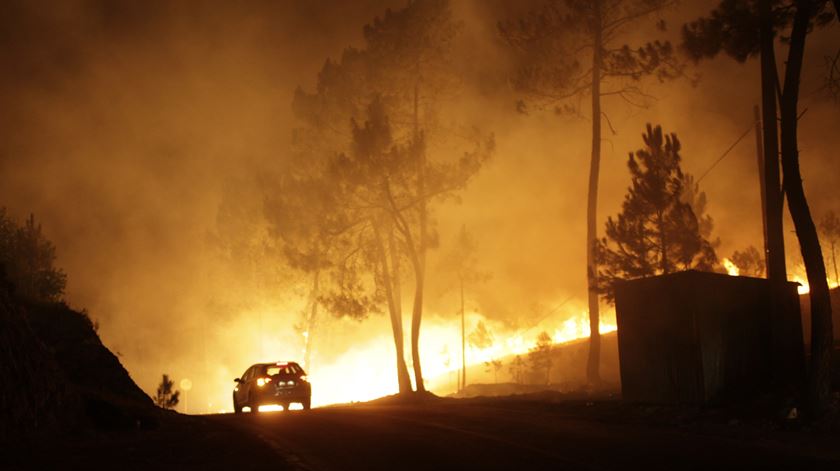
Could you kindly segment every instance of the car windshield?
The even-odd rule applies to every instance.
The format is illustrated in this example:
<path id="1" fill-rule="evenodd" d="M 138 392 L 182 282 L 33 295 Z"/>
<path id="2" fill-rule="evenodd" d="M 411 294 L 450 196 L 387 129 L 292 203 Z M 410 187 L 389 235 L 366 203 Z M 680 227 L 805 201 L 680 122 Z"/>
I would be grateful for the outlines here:
<path id="1" fill-rule="evenodd" d="M 292 375 L 296 376 L 302 374 L 302 369 L 298 365 L 294 364 L 288 364 L 286 365 L 271 365 L 267 366 L 266 370 L 266 374 L 270 376 L 281 375 Z"/>

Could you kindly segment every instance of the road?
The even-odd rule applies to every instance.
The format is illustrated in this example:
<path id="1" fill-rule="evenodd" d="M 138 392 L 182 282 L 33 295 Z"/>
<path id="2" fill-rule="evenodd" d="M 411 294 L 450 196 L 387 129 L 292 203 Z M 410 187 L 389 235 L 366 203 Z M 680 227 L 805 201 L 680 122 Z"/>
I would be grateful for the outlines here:
<path id="1" fill-rule="evenodd" d="M 801 433 L 738 431 L 738 424 L 723 425 L 723 433 L 714 427 L 650 425 L 611 419 L 609 414 L 587 413 L 587 409 L 598 409 L 598 405 L 559 406 L 537 401 L 490 401 L 440 401 L 406 405 L 377 405 L 369 404 L 298 411 L 216 416 L 212 419 L 257 436 L 299 469 L 315 471 L 346 470 L 401 470 L 476 469 L 486 470 L 545 469 L 561 470 L 638 469 L 708 469 L 737 467 L 745 469 L 840 469 L 840 450 L 829 440 L 815 440 Z"/>

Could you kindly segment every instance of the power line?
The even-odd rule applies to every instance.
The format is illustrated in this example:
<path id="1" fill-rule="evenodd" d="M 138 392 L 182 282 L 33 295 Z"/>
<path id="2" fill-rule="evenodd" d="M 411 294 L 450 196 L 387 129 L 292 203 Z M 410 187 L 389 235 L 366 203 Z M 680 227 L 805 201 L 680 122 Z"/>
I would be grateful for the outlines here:
<path id="1" fill-rule="evenodd" d="M 738 143 L 752 131 L 755 124 L 753 121 L 749 126 L 744 132 L 714 163 L 697 179 L 696 183 L 699 184 L 701 180 L 711 172 L 734 148 Z"/>

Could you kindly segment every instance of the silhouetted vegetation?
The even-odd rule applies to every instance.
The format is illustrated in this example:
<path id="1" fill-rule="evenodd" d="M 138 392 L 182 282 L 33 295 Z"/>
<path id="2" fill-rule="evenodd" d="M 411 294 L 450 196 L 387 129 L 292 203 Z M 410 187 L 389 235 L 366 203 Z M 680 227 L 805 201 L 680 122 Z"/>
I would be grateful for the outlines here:
<path id="1" fill-rule="evenodd" d="M 522 384 L 524 383 L 526 368 L 525 362 L 520 355 L 516 355 L 511 362 L 508 367 L 510 373 L 513 379 L 514 383 L 518 384 Z"/>
<path id="2" fill-rule="evenodd" d="M 600 288 L 609 301 L 614 301 L 614 285 L 617 281 L 691 269 L 711 271 L 717 263 L 717 258 L 711 242 L 702 235 L 699 222 L 691 206 L 684 199 L 686 177 L 681 169 L 680 142 L 675 134 L 664 134 L 661 127 L 648 125 L 647 132 L 642 136 L 646 147 L 630 154 L 628 165 L 631 176 L 631 184 L 622 206 L 622 210 L 616 218 L 609 217 L 606 224 L 606 235 L 599 243 L 602 270 L 599 275 L 601 284 Z"/>
<path id="3" fill-rule="evenodd" d="M 296 91 L 293 107 L 301 125 L 296 131 L 294 166 L 288 169 L 285 181 L 303 181 L 319 189 L 309 195 L 330 206 L 319 212 L 307 207 L 312 214 L 299 220 L 312 228 L 303 230 L 317 236 L 312 242 L 318 249 L 319 266 L 328 267 L 330 280 L 325 290 L 322 283 L 317 299 L 336 315 L 361 319 L 385 306 L 391 319 L 397 356 L 398 380 L 401 392 L 411 391 L 403 350 L 402 303 L 402 273 L 407 270 L 414 282 L 411 324 L 411 354 L 416 390 L 425 391 L 419 349 L 419 339 L 424 301 L 427 250 L 437 246 L 438 237 L 431 214 L 433 202 L 463 188 L 493 151 L 493 138 L 476 134 L 466 139 L 468 151 L 443 133 L 436 115 L 441 103 L 458 83 L 449 59 L 452 40 L 459 33 L 446 0 L 412 2 L 402 10 L 388 12 L 364 28 L 365 45 L 363 49 L 347 48 L 338 62 L 327 61 L 319 75 L 315 92 Z M 443 144 L 444 151 L 430 155 L 428 143 Z M 269 207 L 269 213 L 283 213 Z"/>
<path id="4" fill-rule="evenodd" d="M 535 345 L 529 351 L 528 358 L 532 372 L 538 383 L 546 384 L 550 384 L 551 370 L 553 363 L 552 355 L 553 341 L 551 337 L 547 332 L 543 331 L 537 336 Z"/>
<path id="5" fill-rule="evenodd" d="M 174 390 L 174 382 L 169 378 L 167 374 L 163 374 L 161 382 L 157 389 L 154 401 L 157 406 L 166 409 L 172 409 L 176 407 L 179 402 L 180 391 Z"/>
<path id="6" fill-rule="evenodd" d="M 55 246 L 43 235 L 40 223 L 36 223 L 34 215 L 30 215 L 21 227 L 8 215 L 5 208 L 0 208 L 0 266 L 4 267 L 7 280 L 13 284 L 15 294 L 29 300 L 40 301 L 57 301 L 61 299 L 66 285 L 66 274 L 59 268 L 55 267 L 56 253 Z"/>
<path id="7" fill-rule="evenodd" d="M 503 365 L 503 359 L 492 359 L 484 362 L 485 368 L 486 366 L 485 372 L 492 372 L 494 376 L 494 384 L 498 383 L 498 372 L 502 369 Z"/>
<path id="8" fill-rule="evenodd" d="M 803 187 L 799 161 L 798 130 L 800 85 L 807 34 L 815 28 L 825 26 L 834 19 L 836 11 L 831 11 L 831 2 L 824 0 L 762 1 L 742 2 L 723 0 L 708 18 L 701 18 L 683 28 L 684 48 L 697 60 L 724 52 L 740 62 L 759 54 L 761 60 L 762 109 L 764 125 L 765 179 L 769 278 L 780 283 L 786 279 L 781 219 L 782 209 L 777 159 L 780 148 L 784 192 L 797 234 L 810 288 L 812 323 L 812 346 L 809 382 L 809 404 L 812 412 L 819 414 L 829 406 L 831 388 L 830 383 L 832 335 L 831 306 L 825 267 L 816 227 L 810 212 Z M 783 77 L 779 76 L 775 60 L 774 37 L 786 32 L 788 48 Z M 779 135 L 776 129 L 777 118 L 779 123 Z M 780 113 L 777 117 L 777 100 Z"/>
<path id="9" fill-rule="evenodd" d="M 457 278 L 460 298 L 461 342 L 461 375 L 460 382 L 461 388 L 466 387 L 466 357 L 465 353 L 466 345 L 465 308 L 465 284 L 471 284 L 486 281 L 490 275 L 479 270 L 476 255 L 476 243 L 472 235 L 467 231 L 466 226 L 462 225 L 453 248 L 447 255 L 442 266 L 443 270 L 454 273 Z M 492 336 L 481 321 L 479 327 L 485 330 L 477 335 L 489 335 L 488 339 L 492 344 Z M 470 342 L 473 343 L 473 332 L 470 336 Z"/>
<path id="10" fill-rule="evenodd" d="M 766 266 L 764 258 L 760 251 L 755 247 L 751 245 L 740 251 L 735 251 L 731 257 L 731 261 L 738 267 L 740 276 L 764 277 L 766 272 Z"/>
<path id="11" fill-rule="evenodd" d="M 835 283 L 840 284 L 840 272 L 838 272 L 838 267 L 836 258 L 837 246 L 840 245 L 840 219 L 834 211 L 828 211 L 823 217 L 820 222 L 820 230 L 822 233 L 824 241 L 827 242 L 830 248 L 830 252 L 833 268 Z"/>
<path id="12" fill-rule="evenodd" d="M 682 66 L 668 41 L 652 41 L 635 48 L 622 43 L 624 35 L 636 24 L 673 3 L 668 0 L 610 0 L 574 1 L 552 0 L 520 20 L 499 23 L 501 36 L 518 54 L 519 66 L 512 80 L 513 86 L 527 97 L 527 101 L 541 108 L 548 107 L 558 113 L 582 114 L 575 104 L 587 94 L 591 97 L 592 143 L 587 200 L 586 270 L 591 337 L 587 370 L 590 383 L 599 383 L 600 348 L 597 249 L 597 204 L 602 138 L 602 97 L 620 98 L 630 106 L 644 107 L 654 98 L 640 87 L 641 78 L 654 77 L 661 81 L 682 75 Z M 519 100 L 517 107 L 522 113 L 529 109 L 525 100 Z M 659 27 L 665 29 L 660 19 Z"/>

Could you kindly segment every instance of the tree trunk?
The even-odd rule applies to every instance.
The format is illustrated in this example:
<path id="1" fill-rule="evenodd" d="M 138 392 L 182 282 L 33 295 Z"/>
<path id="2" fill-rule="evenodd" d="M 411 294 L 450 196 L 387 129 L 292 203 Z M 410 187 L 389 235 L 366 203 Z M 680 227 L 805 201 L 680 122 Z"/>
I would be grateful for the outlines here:
<path id="1" fill-rule="evenodd" d="M 586 250 L 588 302 L 590 329 L 589 352 L 587 364 L 587 379 L 590 384 L 600 384 L 600 376 L 599 372 L 601 343 L 599 328 L 599 304 L 597 288 L 597 265 L 595 252 L 597 239 L 597 204 L 601 142 L 601 125 L 600 86 L 602 62 L 602 23 L 601 8 L 602 0 L 593 0 L 593 25 L 594 39 L 592 77 L 592 146 L 589 179 L 587 213 L 587 221 Z"/>
<path id="2" fill-rule="evenodd" d="M 830 401 L 831 387 L 831 354 L 833 339 L 830 297 L 825 266 L 817 231 L 806 200 L 800 172 L 797 137 L 798 97 L 805 42 L 810 15 L 811 2 L 807 1 L 798 1 L 791 34 L 785 80 L 781 103 L 781 141 L 785 191 L 805 266 L 810 290 L 812 328 L 811 335 L 811 357 L 808 394 L 808 403 L 811 414 L 818 415 L 827 409 Z"/>
<path id="3" fill-rule="evenodd" d="M 414 96 L 414 129 L 415 151 L 419 153 L 417 157 L 418 167 L 418 195 L 420 199 L 419 206 L 419 238 L 417 250 L 417 262 L 415 266 L 415 296 L 412 314 L 411 333 L 411 347 L 416 391 L 421 392 L 425 391 L 425 387 L 422 372 L 419 348 L 420 327 L 422 318 L 425 275 L 425 256 L 427 241 L 427 205 L 425 191 L 425 149 L 421 148 L 421 138 L 419 130 L 418 102 L 419 94 L 418 85 L 415 83 Z"/>
<path id="4" fill-rule="evenodd" d="M 313 276 L 313 283 L 310 296 L 311 300 L 311 309 L 306 324 L 306 332 L 304 350 L 304 369 L 308 372 L 311 368 L 312 338 L 316 326 L 318 311 L 319 282 L 320 274 L 320 269 L 316 269 Z"/>
<path id="5" fill-rule="evenodd" d="M 663 275 L 664 274 L 670 273 L 667 251 L 668 250 L 664 217 L 662 211 L 657 211 L 657 221 L 659 230 L 660 248 L 660 269 Z"/>
<path id="6" fill-rule="evenodd" d="M 766 209 L 767 252 L 765 256 L 767 263 L 767 279 L 783 282 L 787 280 L 786 271 L 783 228 L 783 200 L 780 181 L 778 132 L 776 110 L 776 86 L 778 82 L 773 43 L 774 36 L 771 6 L 769 0 L 760 0 L 760 51 L 763 130 L 764 168 L 765 183 L 764 185 Z"/>
<path id="7" fill-rule="evenodd" d="M 375 226 L 374 230 L 376 237 L 377 250 L 379 254 L 381 273 L 385 289 L 395 346 L 398 385 L 400 394 L 410 393 L 412 389 L 404 354 L 404 341 L 401 311 L 395 302 L 394 290 L 400 288 L 395 283 L 393 272 L 388 265 L 388 258 L 379 228 Z M 396 248 L 393 242 L 393 235 L 390 233 L 388 250 L 392 253 Z"/>
<path id="8" fill-rule="evenodd" d="M 461 277 L 459 281 L 460 281 L 461 310 L 461 323 L 462 357 L 462 378 L 461 383 L 463 388 L 467 387 L 466 386 L 466 373 L 465 350 L 465 323 L 464 294 L 463 277 Z"/>
<path id="9" fill-rule="evenodd" d="M 389 230 L 389 244 L 388 249 L 391 256 L 391 292 L 390 296 L 393 301 L 393 312 L 392 319 L 395 320 L 398 327 L 399 347 L 398 370 L 398 378 L 401 393 L 413 391 L 410 378 L 404 357 L 403 330 L 401 291 L 401 285 L 399 255 L 399 251 L 395 239 L 393 229 Z"/>
<path id="10" fill-rule="evenodd" d="M 422 316 L 422 311 L 424 288 L 424 271 L 420 262 L 415 265 L 415 294 L 412 315 L 411 343 L 413 366 L 415 381 L 415 387 L 417 392 L 423 392 L 425 390 L 420 359 L 419 342 L 420 325 Z"/>

